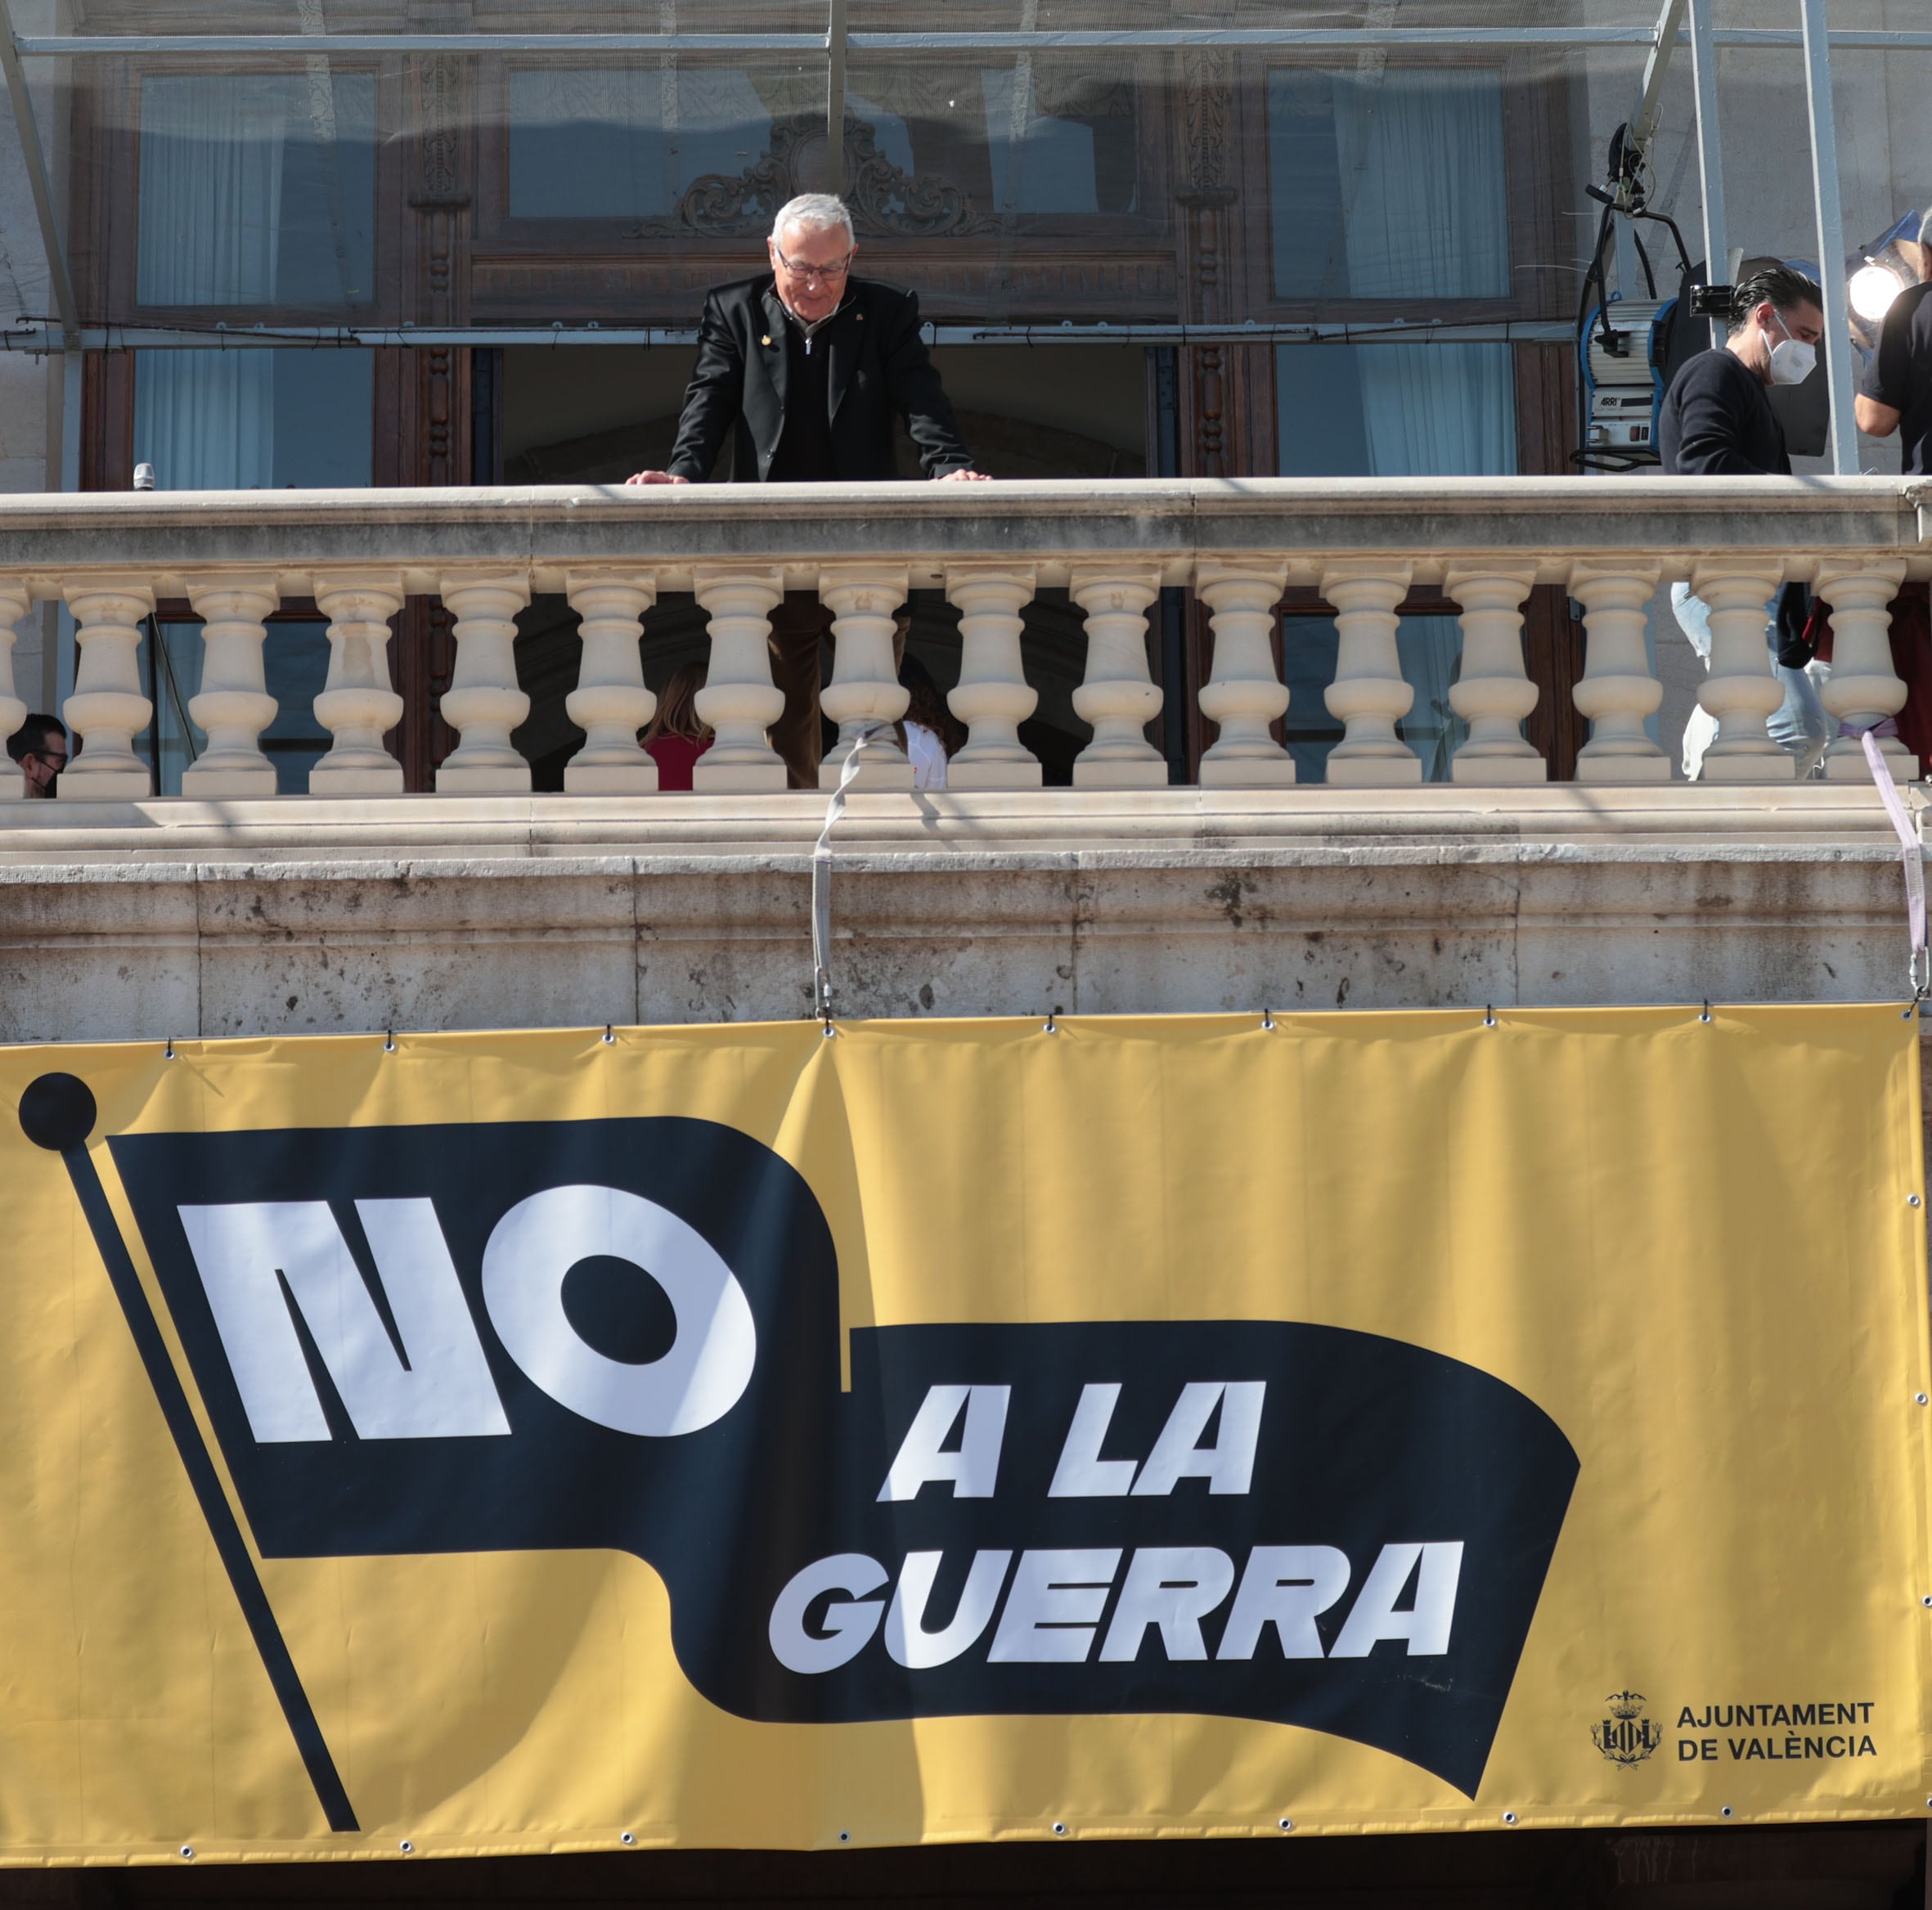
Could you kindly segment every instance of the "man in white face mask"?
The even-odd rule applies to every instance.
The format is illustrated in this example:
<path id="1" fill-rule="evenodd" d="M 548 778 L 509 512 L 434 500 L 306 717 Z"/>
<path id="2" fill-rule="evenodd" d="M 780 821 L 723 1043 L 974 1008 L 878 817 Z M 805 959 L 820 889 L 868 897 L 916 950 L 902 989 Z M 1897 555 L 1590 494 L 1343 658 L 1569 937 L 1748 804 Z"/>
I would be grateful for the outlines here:
<path id="1" fill-rule="evenodd" d="M 1659 424 L 1660 449 L 1665 472 L 1687 475 L 1789 474 L 1790 465 L 1781 429 L 1764 390 L 1770 384 L 1800 384 L 1813 368 L 1823 328 L 1820 290 L 1814 281 L 1791 267 L 1776 265 L 1756 273 L 1736 288 L 1725 346 L 1695 355 L 1682 366 L 1664 402 Z"/>
<path id="2" fill-rule="evenodd" d="M 1682 365 L 1665 399 L 1659 419 L 1659 447 L 1665 473 L 1693 476 L 1786 474 L 1791 470 L 1781 428 L 1765 393 L 1768 385 L 1800 384 L 1813 370 L 1824 326 L 1820 288 L 1795 269 L 1778 264 L 1756 272 L 1736 288 L 1726 344 L 1696 355 Z M 1768 721 L 1768 733 L 1796 758 L 1796 775 L 1807 776 L 1817 765 L 1833 730 L 1807 671 L 1773 663 L 1770 666 L 1785 690 L 1784 705 Z M 1673 586 L 1672 600 L 1678 623 L 1709 667 L 1710 639 L 1706 607 L 1682 582 Z M 1684 773 L 1696 778 L 1716 724 L 1701 708 L 1693 712 L 1684 736 Z M 1767 641 L 1774 659 L 1778 647 L 1774 604 L 1767 605 Z"/>

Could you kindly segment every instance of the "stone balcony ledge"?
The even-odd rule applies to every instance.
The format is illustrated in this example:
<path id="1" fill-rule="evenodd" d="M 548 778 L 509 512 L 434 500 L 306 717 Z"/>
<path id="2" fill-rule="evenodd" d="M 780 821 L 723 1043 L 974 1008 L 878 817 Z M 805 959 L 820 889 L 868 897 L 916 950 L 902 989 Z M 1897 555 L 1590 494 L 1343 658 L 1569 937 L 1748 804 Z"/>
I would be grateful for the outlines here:
<path id="1" fill-rule="evenodd" d="M 0 498 L 0 635 L 56 596 L 74 614 L 81 667 L 65 712 L 86 742 L 53 803 L 0 803 L 0 1039 L 84 1039 L 772 1018 L 810 1006 L 809 868 L 827 797 L 784 790 L 765 636 L 782 588 L 816 591 L 831 616 L 840 755 L 905 707 L 892 661 L 892 616 L 909 587 L 942 586 L 959 609 L 962 662 L 951 703 L 972 732 L 944 794 L 914 791 L 910 765 L 875 741 L 836 832 L 838 1009 L 848 1015 L 1888 998 L 1903 991 L 1903 915 L 1896 846 L 1854 732 L 1903 703 L 1885 632 L 1901 579 L 1932 575 L 1926 487 L 1894 480 L 1514 479 L 218 493 Z M 636 735 L 654 705 L 640 668 L 641 622 L 663 593 L 686 589 L 708 618 L 712 749 L 692 795 L 660 794 Z M 1848 725 L 1817 783 L 1799 784 L 1764 725 L 1777 698 L 1764 645 L 1764 601 L 1790 577 L 1814 581 L 1832 608 L 1838 644 L 1826 708 Z M 568 595 L 585 633 L 579 682 L 565 704 L 587 736 L 559 796 L 538 796 L 511 737 L 529 711 L 512 651 L 519 607 L 550 591 Z M 382 739 L 404 712 L 390 683 L 389 627 L 409 594 L 439 595 L 453 620 L 454 672 L 438 712 L 460 737 L 429 795 L 407 796 Z M 335 741 L 302 796 L 282 795 L 258 740 L 276 707 L 262 680 L 265 619 L 292 599 L 315 601 L 328 626 L 329 680 L 314 708 Z M 1647 606 L 1674 578 L 1706 594 L 1714 645 L 1700 699 L 1720 723 L 1701 784 L 1679 784 L 1647 725 L 1663 694 L 1646 655 Z M 1144 730 L 1169 693 L 1151 678 L 1148 613 L 1161 584 L 1190 585 L 1211 614 L 1214 668 L 1197 707 L 1220 729 L 1193 787 L 1176 788 Z M 1065 582 L 1083 616 L 1086 671 L 1073 704 L 1094 735 L 1060 789 L 1016 735 L 1037 699 L 1023 669 L 1022 610 L 1039 588 Z M 153 715 L 139 667 L 146 618 L 184 595 L 203 621 L 204 661 L 188 714 L 210 737 L 177 798 L 156 800 L 133 739 Z M 1557 784 L 1521 730 L 1539 694 L 1524 660 L 1522 604 L 1536 582 L 1563 586 L 1582 607 L 1586 665 L 1571 694 L 1593 728 L 1572 783 Z M 1416 584 L 1443 586 L 1462 623 L 1462 670 L 1448 695 L 1468 728 L 1440 784 L 1395 727 L 1413 701 L 1393 637 Z M 1297 590 L 1329 604 L 1337 652 L 1324 703 L 1343 727 L 1319 785 L 1304 785 L 1270 727 L 1290 700 L 1274 654 L 1275 607 Z M 1895 777 L 1915 767 L 1894 739 L 1883 744 Z"/>
<path id="2" fill-rule="evenodd" d="M 789 588 L 814 588 L 826 564 L 883 561 L 907 565 L 914 587 L 940 587 L 949 563 L 1025 561 L 1044 586 L 1064 585 L 1074 564 L 1126 557 L 1159 563 L 1166 582 L 1185 583 L 1200 552 L 1269 552 L 1310 584 L 1322 565 L 1341 558 L 1401 556 L 1420 582 L 1436 582 L 1467 552 L 1532 562 L 1540 582 L 1561 582 L 1583 555 L 1681 562 L 1707 552 L 1795 559 L 1798 575 L 1813 551 L 1880 547 L 1904 554 L 1908 576 L 1932 576 L 1932 485 L 1889 478 L 1521 479 L 1020 480 L 979 487 L 924 483 L 654 487 L 609 486 L 0 496 L 0 568 L 52 596 L 74 570 L 106 567 L 142 575 L 159 596 L 185 596 L 186 580 L 213 567 L 240 566 L 276 574 L 285 596 L 307 596 L 317 567 L 400 568 L 412 593 L 435 594 L 440 576 L 465 567 L 525 572 L 533 591 L 563 592 L 570 569 L 615 564 L 650 567 L 660 591 L 690 591 L 694 568 L 720 564 L 780 564 Z"/>
<path id="3" fill-rule="evenodd" d="M 838 861 L 931 868 L 1108 853 L 1159 863 L 1182 856 L 1233 865 L 1265 859 L 1278 864 L 1423 852 L 1459 860 L 1564 854 L 1590 858 L 1752 859 L 1763 851 L 1805 858 L 1830 850 L 1898 854 L 1882 802 L 1870 784 L 1813 783 L 1785 784 L 1542 785 L 1505 790 L 1434 784 L 1404 790 L 1296 787 L 1273 790 L 1220 790 L 1188 786 L 1142 790 L 851 793 L 833 836 Z M 785 791 L 761 796 L 279 798 L 221 802 L 173 798 L 123 802 L 0 802 L 0 870 L 55 865 L 137 873 L 142 864 L 244 862 L 258 866 L 573 858 L 611 852 L 665 865 L 720 865 L 720 858 L 808 856 L 825 823 L 824 794 Z"/>
<path id="4" fill-rule="evenodd" d="M 790 779 L 769 737 L 784 707 L 766 644 L 788 592 L 815 595 L 830 629 L 835 666 L 822 703 L 839 729 L 819 777 L 829 787 L 862 738 L 861 790 L 910 790 L 914 772 L 886 729 L 906 706 L 893 654 L 894 617 L 914 591 L 941 589 L 959 615 L 959 671 L 946 699 L 968 735 L 948 772 L 957 793 L 1040 790 L 1045 767 L 1018 733 L 1041 703 L 1026 654 L 1027 612 L 1042 591 L 1064 588 L 1079 615 L 1084 676 L 1067 697 L 1087 736 L 1069 771 L 1080 792 L 1161 790 L 1170 774 L 1148 726 L 1188 696 L 1213 731 L 1197 780 L 1215 790 L 1280 791 L 1299 778 L 1278 726 L 1296 694 L 1282 674 L 1283 608 L 1332 614 L 1332 675 L 1319 696 L 1341 733 L 1326 753 L 1324 782 L 1338 789 L 1418 789 L 1424 763 L 1400 725 L 1415 705 L 1395 636 L 1403 605 L 1440 606 L 1460 620 L 1461 665 L 1445 698 L 1460 726 L 1449 775 L 1462 789 L 1543 786 L 1552 768 L 1523 728 L 1548 691 L 1530 678 L 1524 609 L 1539 585 L 1565 590 L 1580 610 L 1586 666 L 1567 694 L 1592 732 L 1575 758 L 1575 781 L 1591 789 L 1668 783 L 1672 766 L 1648 726 L 1663 697 L 1647 649 L 1647 609 L 1660 584 L 1694 586 L 1710 618 L 1710 668 L 1697 699 L 1718 726 L 1702 772 L 1711 783 L 1775 785 L 1790 778 L 1791 761 L 1764 733 L 1779 699 L 1764 645 L 1764 605 L 1785 582 L 1807 582 L 1831 608 L 1836 649 L 1824 708 L 1846 727 L 1825 753 L 1829 780 L 1865 780 L 1856 735 L 1903 706 L 1886 641 L 1890 606 L 1905 582 L 1932 575 L 1926 486 L 1886 479 L 1519 479 L 1337 481 L 1255 479 L 124 494 L 0 498 L 0 727 L 26 719 L 3 654 L 35 604 L 61 599 L 72 614 L 79 659 L 61 714 L 84 744 L 61 780 L 62 803 L 137 801 L 153 789 L 152 768 L 134 746 L 155 715 L 142 654 L 155 617 L 191 607 L 203 638 L 185 714 L 208 739 L 180 776 L 184 795 L 224 802 L 270 797 L 281 784 L 260 739 L 279 712 L 263 673 L 267 622 L 282 606 L 312 604 L 326 627 L 326 676 L 312 713 L 332 743 L 307 775 L 314 799 L 399 796 L 405 771 L 383 743 L 408 713 L 390 652 L 392 626 L 411 598 L 440 597 L 454 649 L 434 712 L 456 740 L 433 770 L 439 796 L 528 795 L 534 777 L 515 740 L 533 711 L 516 658 L 517 618 L 538 595 L 567 598 L 582 637 L 576 684 L 562 703 L 584 740 L 562 771 L 563 789 L 578 798 L 655 792 L 658 772 L 636 740 L 655 708 L 639 649 L 644 622 L 664 596 L 690 594 L 706 618 L 708 677 L 698 705 L 715 739 L 692 777 L 703 796 L 779 793 Z M 1157 683 L 1149 613 L 1166 586 L 1191 588 L 1212 627 L 1209 680 Z M 1898 776 L 1913 766 L 1891 737 L 1880 745 Z"/>
<path id="5" fill-rule="evenodd" d="M 1871 787 L 1615 789 L 1079 792 L 853 797 L 838 829 L 833 892 L 838 1008 L 845 1015 L 1204 1011 L 1893 999 L 1904 994 L 1905 932 L 1898 846 Z M 810 865 L 826 800 L 804 793 L 757 798 L 487 798 L 90 804 L 82 826 L 60 805 L 12 805 L 0 820 L 0 1040 L 86 1040 L 784 1018 L 810 1010 Z"/>

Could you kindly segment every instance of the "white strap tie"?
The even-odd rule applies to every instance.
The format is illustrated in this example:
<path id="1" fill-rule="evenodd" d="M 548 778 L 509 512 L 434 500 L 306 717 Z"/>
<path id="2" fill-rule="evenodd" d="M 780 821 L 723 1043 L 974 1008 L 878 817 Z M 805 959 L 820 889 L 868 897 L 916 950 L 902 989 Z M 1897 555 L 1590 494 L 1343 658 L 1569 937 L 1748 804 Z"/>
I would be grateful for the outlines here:
<path id="1" fill-rule="evenodd" d="M 869 743 L 891 733 L 891 725 L 873 724 L 859 731 L 842 766 L 840 778 L 828 806 L 824 823 L 813 852 L 811 878 L 813 991 L 815 1009 L 831 1031 L 833 989 L 829 968 L 832 934 L 831 922 L 832 832 L 844 811 L 848 789 L 860 771 L 861 752 Z"/>
<path id="2" fill-rule="evenodd" d="M 1896 726 L 1888 718 L 1884 723 L 1858 729 L 1865 757 L 1900 843 L 1907 897 L 1910 947 L 1908 976 L 1915 1001 L 1925 995 L 1932 980 L 1932 957 L 1928 956 L 1927 915 L 1922 845 L 1918 831 L 1898 792 L 1890 767 L 1880 748 L 1876 735 L 1886 730 L 1896 735 Z M 1841 730 L 1849 731 L 1851 726 L 1841 726 Z"/>

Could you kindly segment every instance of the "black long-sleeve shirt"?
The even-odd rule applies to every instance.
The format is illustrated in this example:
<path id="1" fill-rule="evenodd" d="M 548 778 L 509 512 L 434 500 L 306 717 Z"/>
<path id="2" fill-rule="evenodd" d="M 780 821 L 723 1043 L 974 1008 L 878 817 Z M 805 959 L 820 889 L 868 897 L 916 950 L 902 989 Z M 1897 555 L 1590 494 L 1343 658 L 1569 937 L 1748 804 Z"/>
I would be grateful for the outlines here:
<path id="1" fill-rule="evenodd" d="M 1885 314 L 1876 351 L 1858 387 L 1861 393 L 1899 412 L 1903 472 L 1921 476 L 1932 471 L 1932 282 L 1903 290 Z"/>
<path id="2" fill-rule="evenodd" d="M 840 474 L 831 425 L 829 380 L 830 353 L 820 327 L 815 351 L 797 324 L 787 322 L 784 340 L 787 360 L 786 402 L 779 442 L 766 472 L 767 482 L 816 482 L 836 480 Z"/>
<path id="3" fill-rule="evenodd" d="M 1696 475 L 1790 474 L 1790 466 L 1781 428 L 1770 405 L 1763 381 L 1731 351 L 1719 348 L 1701 353 L 1683 363 L 1665 397 L 1659 420 L 1659 446 L 1663 470 L 1668 474 Z"/>

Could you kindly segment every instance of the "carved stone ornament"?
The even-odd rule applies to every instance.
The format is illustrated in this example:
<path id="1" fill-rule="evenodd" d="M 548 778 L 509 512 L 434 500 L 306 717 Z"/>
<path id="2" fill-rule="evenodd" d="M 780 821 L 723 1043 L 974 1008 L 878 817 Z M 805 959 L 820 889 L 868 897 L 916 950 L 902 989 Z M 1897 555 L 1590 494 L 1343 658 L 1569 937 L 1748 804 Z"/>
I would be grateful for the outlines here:
<path id="1" fill-rule="evenodd" d="M 1184 55 L 1182 96 L 1188 186 L 1195 194 L 1225 194 L 1231 200 L 1231 115 L 1233 75 L 1233 58 L 1224 48 L 1191 49 Z"/>
<path id="2" fill-rule="evenodd" d="M 782 204 L 799 193 L 825 189 L 825 130 L 822 115 L 808 111 L 774 119 L 768 148 L 739 175 L 708 174 L 693 181 L 669 218 L 645 221 L 630 228 L 626 236 L 636 238 L 686 236 L 734 237 L 763 232 Z M 847 110 L 844 118 L 846 198 L 858 234 L 905 237 L 964 236 L 995 231 L 998 222 L 979 214 L 968 193 L 942 180 L 908 174 L 878 149 L 874 128 Z"/>
<path id="3" fill-rule="evenodd" d="M 441 200 L 461 195 L 460 177 L 462 76 L 461 63 L 454 56 L 439 54 L 417 62 L 418 113 L 420 132 L 420 183 L 424 195 Z"/>

